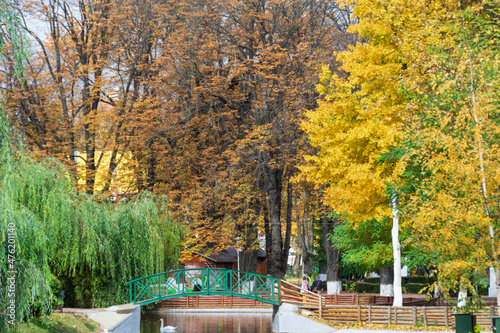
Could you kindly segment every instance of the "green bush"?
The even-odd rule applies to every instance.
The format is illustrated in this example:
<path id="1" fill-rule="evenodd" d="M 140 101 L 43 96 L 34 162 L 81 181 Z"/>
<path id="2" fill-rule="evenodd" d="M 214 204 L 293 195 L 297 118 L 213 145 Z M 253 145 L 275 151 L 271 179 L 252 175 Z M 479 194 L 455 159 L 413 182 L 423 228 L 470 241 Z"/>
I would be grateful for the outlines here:
<path id="1" fill-rule="evenodd" d="M 488 295 L 488 286 L 479 286 L 478 289 L 478 294 L 481 295 Z"/>
<path id="2" fill-rule="evenodd" d="M 342 280 L 342 289 L 343 291 L 354 292 L 356 291 L 356 283 L 351 281 Z"/>
<path id="3" fill-rule="evenodd" d="M 408 277 L 405 277 L 403 278 L 404 284 L 412 283 L 429 284 L 429 278 L 426 276 L 412 276 Z"/>
<path id="4" fill-rule="evenodd" d="M 372 283 L 361 282 L 357 282 L 356 285 L 356 292 L 363 293 L 380 293 L 380 284 Z"/>
<path id="5" fill-rule="evenodd" d="M 375 277 L 371 278 L 366 278 L 365 277 L 364 282 L 369 283 L 376 283 L 380 284 L 380 277 Z"/>
<path id="6" fill-rule="evenodd" d="M 427 288 L 430 286 L 426 283 L 406 283 L 403 287 L 403 292 L 406 293 L 419 293 L 422 289 Z M 423 293 L 426 294 L 426 290 L 425 290 L 421 292 Z"/>

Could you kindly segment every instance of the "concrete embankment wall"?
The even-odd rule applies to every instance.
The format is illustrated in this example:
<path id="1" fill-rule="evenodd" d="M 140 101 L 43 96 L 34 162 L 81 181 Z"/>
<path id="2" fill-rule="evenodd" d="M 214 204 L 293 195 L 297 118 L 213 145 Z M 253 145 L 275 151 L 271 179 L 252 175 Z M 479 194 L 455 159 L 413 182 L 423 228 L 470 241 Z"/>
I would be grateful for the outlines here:
<path id="1" fill-rule="evenodd" d="M 84 313 L 88 318 L 98 323 L 102 327 L 107 330 L 108 333 L 136 333 L 140 332 L 141 309 L 140 305 L 128 304 L 113 306 L 101 311 L 92 311 Z"/>
<path id="2" fill-rule="evenodd" d="M 331 327 L 322 324 L 315 321 L 294 313 L 299 311 L 299 307 L 296 305 L 288 303 L 282 303 L 273 319 L 273 332 L 282 333 L 301 333 L 305 332 L 312 333 L 326 333 L 335 332 L 336 330 Z"/>
<path id="3" fill-rule="evenodd" d="M 136 306 L 130 314 L 126 317 L 108 329 L 108 333 L 136 333 L 140 332 L 141 310 L 141 306 Z"/>

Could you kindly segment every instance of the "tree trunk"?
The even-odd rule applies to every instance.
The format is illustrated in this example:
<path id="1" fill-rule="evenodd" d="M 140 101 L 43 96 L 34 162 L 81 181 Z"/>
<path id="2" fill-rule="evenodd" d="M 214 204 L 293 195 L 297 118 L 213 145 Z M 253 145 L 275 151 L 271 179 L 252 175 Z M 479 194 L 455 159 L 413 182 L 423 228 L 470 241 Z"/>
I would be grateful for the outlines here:
<path id="1" fill-rule="evenodd" d="M 239 253 L 239 267 L 240 271 L 248 272 L 252 273 L 256 273 L 257 266 L 258 250 L 250 250 L 246 251 L 244 250 Z"/>
<path id="2" fill-rule="evenodd" d="M 327 261 L 327 294 L 340 294 L 342 287 L 341 279 L 340 262 L 340 250 L 334 248 L 329 236 L 338 221 L 331 223 L 327 216 L 321 217 L 322 229 L 322 239 L 325 250 Z"/>
<path id="3" fill-rule="evenodd" d="M 253 273 L 256 273 L 257 267 L 258 255 L 259 247 L 256 247 L 258 237 L 257 226 L 255 222 L 251 220 L 247 220 L 246 222 L 236 224 L 236 232 L 238 236 L 242 238 L 243 244 L 240 245 L 244 248 L 239 254 L 240 266 L 240 270 Z M 258 200 L 254 200 L 251 204 L 253 209 L 253 213 L 256 217 L 260 215 L 260 208 Z"/>
<path id="4" fill-rule="evenodd" d="M 467 302 L 467 292 L 466 288 L 462 285 L 460 285 L 458 294 L 457 303 L 457 307 L 460 308 L 465 306 Z"/>
<path id="5" fill-rule="evenodd" d="M 295 273 L 299 271 L 300 267 L 300 263 L 302 259 L 302 255 L 300 253 L 296 253 L 296 255 L 294 263 L 292 268 L 292 272 Z"/>
<path id="6" fill-rule="evenodd" d="M 494 269 L 495 276 L 496 280 L 496 291 L 497 307 L 500 306 L 500 269 Z"/>
<path id="7" fill-rule="evenodd" d="M 311 260 L 310 255 L 313 251 L 313 227 L 314 217 L 309 218 L 308 210 L 307 197 L 307 193 L 304 189 L 303 196 L 303 202 L 304 206 L 302 219 L 300 217 L 297 201 L 296 194 L 293 198 L 294 200 L 294 204 L 296 215 L 296 221 L 298 222 L 297 231 L 297 235 L 299 240 L 299 244 L 301 248 L 303 265 L 302 270 L 302 275 L 306 275 L 311 276 L 312 270 L 312 264 Z M 300 223 L 301 219 L 303 223 Z"/>
<path id="8" fill-rule="evenodd" d="M 305 253 L 302 258 L 303 262 L 303 264 L 302 275 L 306 275 L 311 276 L 312 270 L 312 261 L 310 257 Z"/>
<path id="9" fill-rule="evenodd" d="M 392 238 L 393 247 L 394 263 L 394 298 L 393 307 L 402 307 L 403 303 L 402 295 L 401 274 L 401 258 L 399 238 L 399 220 L 397 206 L 397 196 L 393 193 L 392 202 L 393 217 Z"/>
<path id="10" fill-rule="evenodd" d="M 91 125 L 85 124 L 84 128 L 85 140 L 86 162 L 85 172 L 86 186 L 86 193 L 90 194 L 90 195 L 94 194 L 95 176 L 96 172 L 95 157 L 95 137 L 94 133 L 90 129 Z"/>
<path id="11" fill-rule="evenodd" d="M 393 281 L 394 283 L 394 271 L 392 266 L 387 266 L 380 269 L 380 295 L 383 296 L 387 296 L 391 297 L 394 296 Z"/>
<path id="12" fill-rule="evenodd" d="M 282 190 L 282 175 L 283 173 L 281 169 L 272 169 L 266 165 L 265 169 L 266 183 L 266 188 L 269 210 L 269 227 L 266 231 L 266 242 L 269 237 L 270 245 L 270 252 L 267 253 L 268 273 L 273 277 L 282 279 L 286 271 L 289 246 L 290 242 L 291 220 L 290 212 L 292 203 L 291 192 L 291 184 L 288 185 L 287 218 L 286 225 L 285 238 L 283 241 L 281 225 L 281 212 Z"/>

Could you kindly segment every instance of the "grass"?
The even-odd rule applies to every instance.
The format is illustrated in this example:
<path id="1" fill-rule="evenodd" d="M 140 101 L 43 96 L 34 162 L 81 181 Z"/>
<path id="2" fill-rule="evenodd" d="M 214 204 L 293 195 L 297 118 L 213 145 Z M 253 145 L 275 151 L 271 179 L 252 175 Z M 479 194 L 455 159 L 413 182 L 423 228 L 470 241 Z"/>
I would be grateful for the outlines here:
<path id="1" fill-rule="evenodd" d="M 11 332 L 28 333 L 94 333 L 100 331 L 100 326 L 96 323 L 88 319 L 88 318 L 72 314 L 67 314 L 55 313 L 51 315 L 33 318 L 27 322 L 21 324 Z"/>

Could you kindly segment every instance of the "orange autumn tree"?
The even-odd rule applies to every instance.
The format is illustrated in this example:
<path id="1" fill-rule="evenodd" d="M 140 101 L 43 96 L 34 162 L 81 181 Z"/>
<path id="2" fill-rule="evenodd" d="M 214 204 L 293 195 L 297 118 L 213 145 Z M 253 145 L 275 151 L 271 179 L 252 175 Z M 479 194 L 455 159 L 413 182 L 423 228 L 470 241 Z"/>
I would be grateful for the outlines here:
<path id="1" fill-rule="evenodd" d="M 170 45 L 178 62 L 172 64 L 167 57 L 164 66 L 172 66 L 175 74 L 163 78 L 165 84 L 173 77 L 179 90 L 175 102 L 164 114 L 175 119 L 174 124 L 182 124 L 182 128 L 172 127 L 167 124 L 160 130 L 164 137 L 158 138 L 157 145 L 171 147 L 161 159 L 169 160 L 169 164 L 158 164 L 158 181 L 180 194 L 176 199 L 179 209 L 193 226 L 192 249 L 204 247 L 221 239 L 230 240 L 234 237 L 218 236 L 218 227 L 228 231 L 227 225 L 234 225 L 245 248 L 259 246 L 256 236 L 259 232 L 266 235 L 269 271 L 274 276 L 282 276 L 285 270 L 291 226 L 292 185 L 289 180 L 294 173 L 298 143 L 302 137 L 297 121 L 303 109 L 314 107 L 315 99 L 311 83 L 314 77 L 314 65 L 329 59 L 331 49 L 345 42 L 343 33 L 335 24 L 341 25 L 336 15 L 340 13 L 334 2 L 276 1 L 217 1 L 203 2 L 178 9 L 183 15 L 178 37 Z M 177 175 L 173 181 L 162 181 L 161 177 L 171 177 Z"/>
<path id="2" fill-rule="evenodd" d="M 123 1 L 118 4 L 108 1 L 66 1 L 52 0 L 46 3 L 34 1 L 18 3 L 19 10 L 24 17 L 25 28 L 31 37 L 36 56 L 29 60 L 26 79 L 21 85 L 12 75 L 11 71 L 7 69 L 4 79 L 9 82 L 7 100 L 15 115 L 15 125 L 25 133 L 32 150 L 40 155 L 53 156 L 62 161 L 73 170 L 74 174 L 83 184 L 84 190 L 89 193 L 103 192 L 107 194 L 111 191 L 113 172 L 121 162 L 125 169 L 136 170 L 139 157 L 130 157 L 130 142 L 138 122 L 147 121 L 149 79 L 154 73 L 149 68 L 158 38 L 156 28 L 166 18 L 160 16 L 163 5 L 151 2 Z M 99 168 L 102 184 L 95 185 Z M 141 184 L 131 184 L 135 188 L 141 188 Z M 77 167 L 77 162 L 81 163 L 84 168 Z"/>
<path id="3" fill-rule="evenodd" d="M 19 86 L 13 81 L 8 101 L 16 107 L 17 125 L 29 134 L 32 149 L 57 158 L 74 167 L 74 151 L 85 152 L 77 158 L 85 160 L 85 191 L 96 193 L 95 177 L 98 170 L 106 169 L 103 193 L 110 194 L 113 172 L 120 162 L 120 156 L 130 156 L 128 168 L 134 172 L 137 190 L 150 190 L 168 194 L 177 215 L 193 228 L 192 251 L 213 244 L 222 247 L 239 239 L 242 247 L 252 252 L 259 246 L 258 235 L 266 235 L 270 273 L 277 277 L 285 272 L 290 232 L 293 184 L 289 181 L 294 173 L 303 136 L 297 122 L 303 111 L 316 107 L 313 85 L 318 64 L 332 61 L 331 51 L 344 49 L 353 38 L 345 30 L 350 23 L 348 10 L 341 10 L 334 1 L 200 1 L 196 2 L 168 1 L 162 3 L 137 1 L 102 2 L 51 0 L 45 5 L 40 2 L 20 2 L 26 15 L 35 16 L 47 24 L 48 32 L 29 30 L 37 45 L 38 57 L 32 62 L 25 85 Z M 102 156 L 110 156 L 109 162 Z"/>

